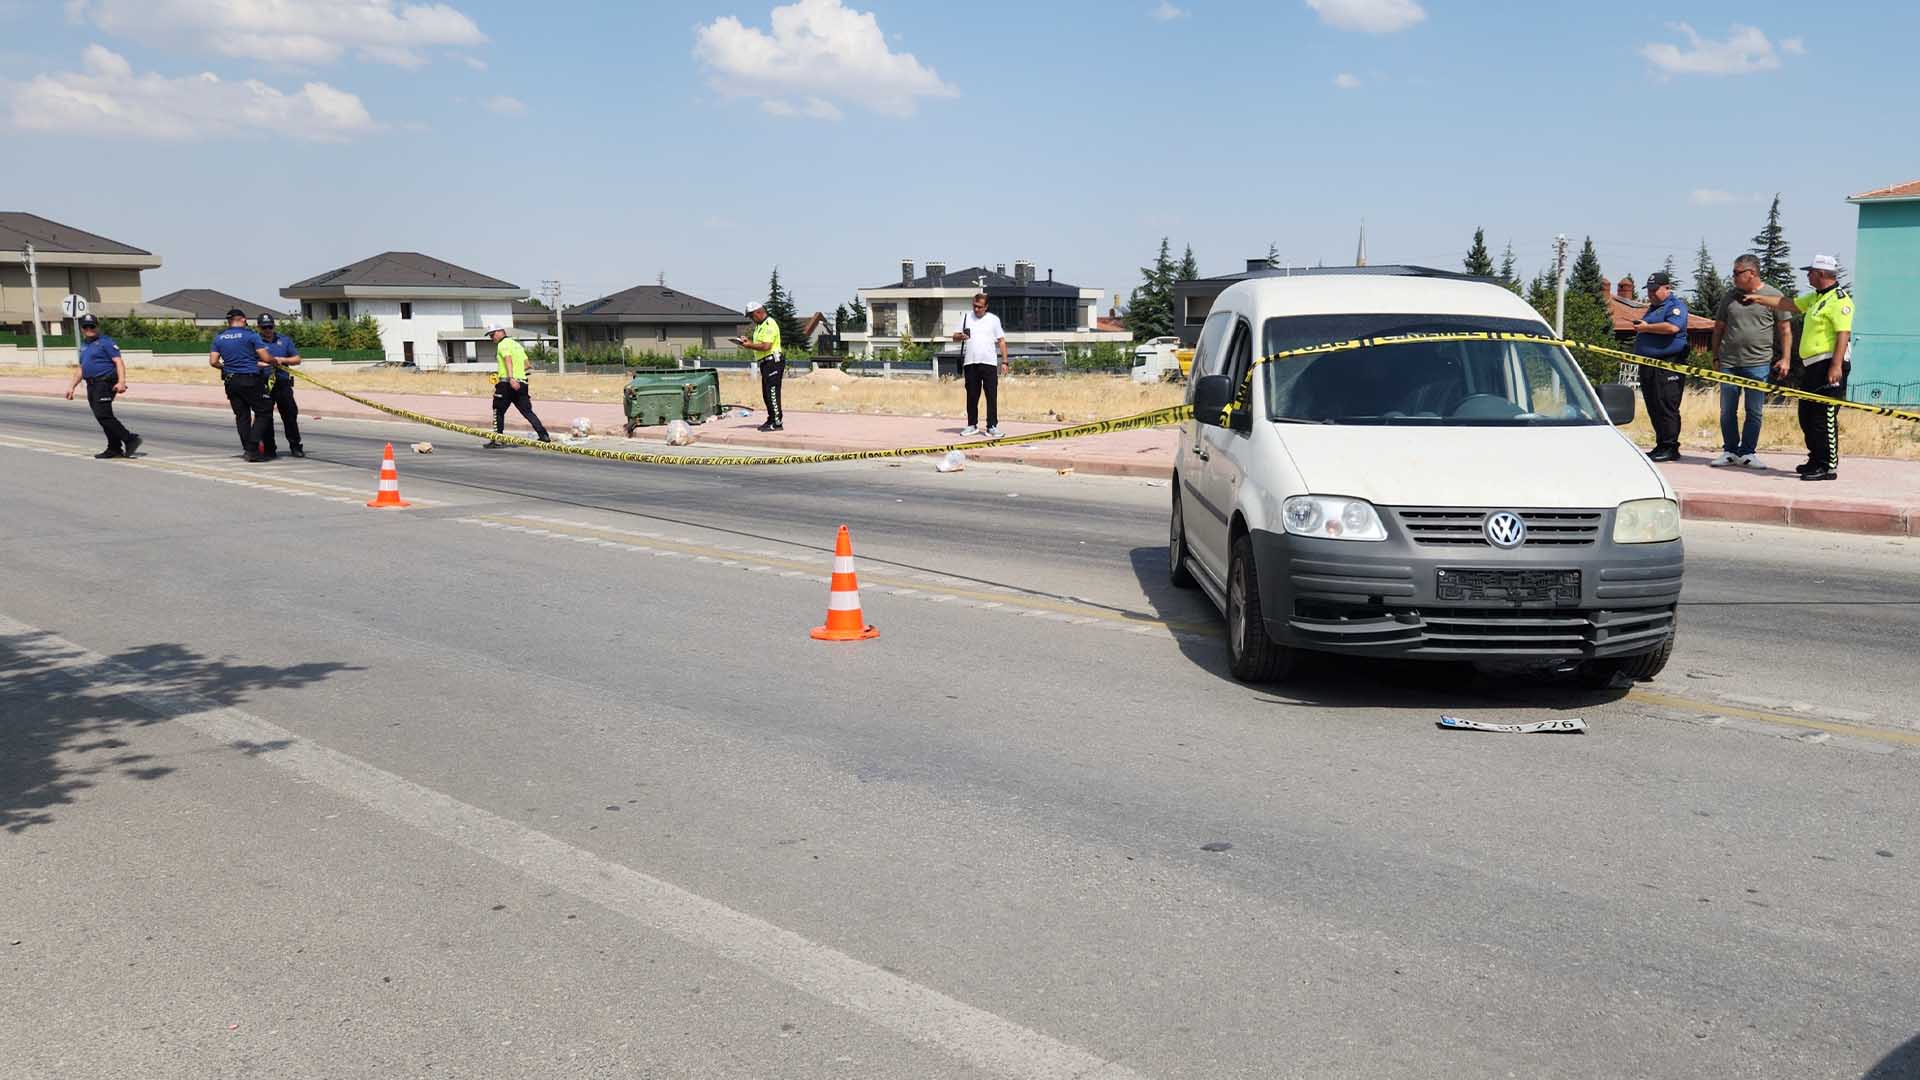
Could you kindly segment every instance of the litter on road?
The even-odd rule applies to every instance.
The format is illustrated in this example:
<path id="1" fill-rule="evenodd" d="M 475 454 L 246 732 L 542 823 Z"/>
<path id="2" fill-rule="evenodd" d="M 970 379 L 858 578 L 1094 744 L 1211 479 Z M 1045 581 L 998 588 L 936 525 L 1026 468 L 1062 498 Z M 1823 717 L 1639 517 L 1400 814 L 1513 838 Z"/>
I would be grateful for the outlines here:
<path id="1" fill-rule="evenodd" d="M 1443 729 L 1483 731 L 1501 733 L 1560 733 L 1583 734 L 1588 730 L 1584 720 L 1576 718 L 1543 721 L 1521 724 L 1494 724 L 1443 715 L 1437 722 L 1437 726 Z"/>
<path id="2" fill-rule="evenodd" d="M 967 463 L 966 455 L 962 451 L 950 449 L 936 465 L 936 470 L 941 473 L 950 473 L 964 470 Z"/>

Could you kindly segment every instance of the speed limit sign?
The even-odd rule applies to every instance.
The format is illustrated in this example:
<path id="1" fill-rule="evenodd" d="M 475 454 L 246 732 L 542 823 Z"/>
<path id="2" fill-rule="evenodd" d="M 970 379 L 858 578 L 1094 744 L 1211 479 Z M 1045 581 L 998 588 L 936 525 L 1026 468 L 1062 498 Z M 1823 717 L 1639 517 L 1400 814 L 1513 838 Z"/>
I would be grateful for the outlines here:
<path id="1" fill-rule="evenodd" d="M 87 302 L 84 298 L 76 294 L 69 294 L 62 300 L 62 311 L 65 317 L 75 319 L 86 316 L 89 310 Z"/>

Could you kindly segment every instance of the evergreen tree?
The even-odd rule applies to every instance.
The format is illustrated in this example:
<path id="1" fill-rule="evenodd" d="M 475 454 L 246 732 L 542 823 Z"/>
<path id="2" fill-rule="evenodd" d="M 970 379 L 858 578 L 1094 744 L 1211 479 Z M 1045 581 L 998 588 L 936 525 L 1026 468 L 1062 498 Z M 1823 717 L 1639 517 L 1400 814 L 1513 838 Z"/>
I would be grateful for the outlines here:
<path id="1" fill-rule="evenodd" d="M 1508 288 L 1518 295 L 1522 290 L 1522 283 L 1517 276 L 1517 261 L 1510 240 L 1505 247 L 1498 271 L 1498 279 Z"/>
<path id="2" fill-rule="evenodd" d="M 1597 292 L 1580 291 L 1573 288 L 1570 274 L 1565 310 L 1566 320 L 1564 336 L 1570 340 L 1612 348 L 1619 348 L 1606 302 Z M 1527 292 L 1527 302 L 1551 325 L 1555 317 L 1556 291 L 1554 277 L 1543 269 L 1530 283 Z M 1594 383 L 1618 381 L 1618 362 L 1610 358 L 1576 350 L 1572 355 Z"/>
<path id="3" fill-rule="evenodd" d="M 1797 296 L 1797 290 L 1789 246 L 1780 223 L 1780 196 L 1776 193 L 1772 200 L 1764 228 L 1752 238 L 1753 247 L 1749 251 L 1760 260 L 1760 278 L 1789 297 Z"/>
<path id="4" fill-rule="evenodd" d="M 1173 319 L 1171 289 L 1179 266 L 1171 258 L 1169 240 L 1163 237 L 1153 265 L 1141 268 L 1142 283 L 1132 290 L 1126 316 L 1136 342 L 1173 333 Z"/>
<path id="5" fill-rule="evenodd" d="M 1545 268 L 1541 268 L 1526 286 L 1525 297 L 1527 303 L 1540 313 L 1551 324 L 1554 314 L 1556 282 L 1554 276 Z"/>
<path id="6" fill-rule="evenodd" d="M 856 294 L 847 307 L 849 315 L 844 329 L 854 331 L 865 331 L 867 328 L 868 312 L 866 307 Z"/>
<path id="7" fill-rule="evenodd" d="M 1568 294 L 1579 293 L 1603 299 L 1607 290 L 1601 265 L 1590 237 L 1586 237 L 1581 251 L 1573 264 L 1568 277 Z"/>
<path id="8" fill-rule="evenodd" d="M 1463 261 L 1467 273 L 1478 276 L 1489 277 L 1494 275 L 1495 269 L 1491 255 L 1485 244 L 1484 228 L 1477 227 L 1474 233 L 1472 244 Z"/>
<path id="9" fill-rule="evenodd" d="M 1270 241 L 1269 250 L 1266 256 L 1265 263 L 1266 267 L 1270 269 L 1278 269 L 1282 268 L 1282 262 L 1277 243 Z"/>
<path id="10" fill-rule="evenodd" d="M 1696 266 L 1692 276 L 1692 306 L 1695 311 L 1711 317 L 1727 294 L 1728 288 L 1712 258 L 1706 242 L 1703 237 L 1696 255 Z"/>
<path id="11" fill-rule="evenodd" d="M 832 324 L 834 337 L 838 337 L 847 323 L 849 318 L 848 308 L 844 303 L 836 307 Z"/>
<path id="12" fill-rule="evenodd" d="M 1674 284 L 1674 290 L 1678 292 L 1678 275 L 1675 257 L 1670 253 L 1666 258 L 1660 272 L 1665 273 Z"/>
<path id="13" fill-rule="evenodd" d="M 769 317 L 775 320 L 781 331 L 783 352 L 790 354 L 803 350 L 805 345 L 801 335 L 802 326 L 798 319 L 791 293 L 782 287 L 777 265 L 771 273 L 766 302 Z"/>
<path id="14" fill-rule="evenodd" d="M 1181 282 L 1198 280 L 1200 275 L 1196 257 L 1190 244 L 1187 244 L 1183 257 L 1178 267 L 1176 280 Z"/>

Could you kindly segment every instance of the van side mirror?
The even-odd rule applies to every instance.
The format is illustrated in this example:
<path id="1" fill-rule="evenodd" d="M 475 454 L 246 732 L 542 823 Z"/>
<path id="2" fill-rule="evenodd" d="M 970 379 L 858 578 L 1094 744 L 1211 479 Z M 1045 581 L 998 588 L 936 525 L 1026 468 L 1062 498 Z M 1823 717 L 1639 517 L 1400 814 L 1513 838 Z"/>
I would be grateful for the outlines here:
<path id="1" fill-rule="evenodd" d="M 1202 376 L 1196 381 L 1194 391 L 1194 417 L 1200 423 L 1213 426 L 1222 426 L 1222 412 L 1232 402 L 1233 388 L 1228 377 L 1220 374 Z"/>
<path id="2" fill-rule="evenodd" d="M 1636 415 L 1636 395 L 1632 387 L 1617 383 L 1609 383 L 1596 386 L 1604 409 L 1610 422 L 1616 426 L 1625 426 L 1633 422 Z"/>

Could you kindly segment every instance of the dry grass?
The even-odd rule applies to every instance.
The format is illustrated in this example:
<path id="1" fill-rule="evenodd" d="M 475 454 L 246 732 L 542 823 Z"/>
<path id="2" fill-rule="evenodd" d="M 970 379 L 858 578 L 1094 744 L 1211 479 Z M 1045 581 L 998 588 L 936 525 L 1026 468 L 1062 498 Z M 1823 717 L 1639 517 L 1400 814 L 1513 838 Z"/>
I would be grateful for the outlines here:
<path id="1" fill-rule="evenodd" d="M 1920 424 L 1851 410 L 1840 411 L 1842 456 L 1920 460 Z M 1685 447 L 1714 451 L 1721 449 L 1718 388 L 1690 390 L 1683 399 L 1681 441 Z M 1806 446 L 1798 422 L 1798 402 L 1767 407 L 1759 445 L 1761 451 L 1804 452 Z M 1626 429 L 1641 446 L 1651 447 L 1654 439 L 1641 401 L 1634 423 Z"/>
<path id="2" fill-rule="evenodd" d="M 1184 387 L 1163 384 L 1137 385 L 1121 375 L 1003 376 L 1000 386 L 1001 419 L 1046 422 L 1083 422 L 1174 405 L 1183 400 Z M 936 384 L 922 377 L 873 378 L 820 373 L 790 377 L 785 384 L 786 407 L 796 410 L 842 413 L 957 418 L 965 415 L 964 389 L 957 380 L 944 379 Z M 391 369 L 357 370 L 339 369 L 318 375 L 331 384 L 352 392 L 438 394 L 490 397 L 492 378 L 482 375 L 422 373 Z M 618 403 L 626 379 L 612 375 L 536 376 L 536 387 L 541 400 Z M 178 385 L 219 385 L 219 375 L 209 368 L 137 368 L 132 376 L 138 381 Z M 744 374 L 721 374 L 722 401 L 760 408 L 758 379 Z M 0 377 L 64 375 L 72 369 L 0 364 Z"/>

